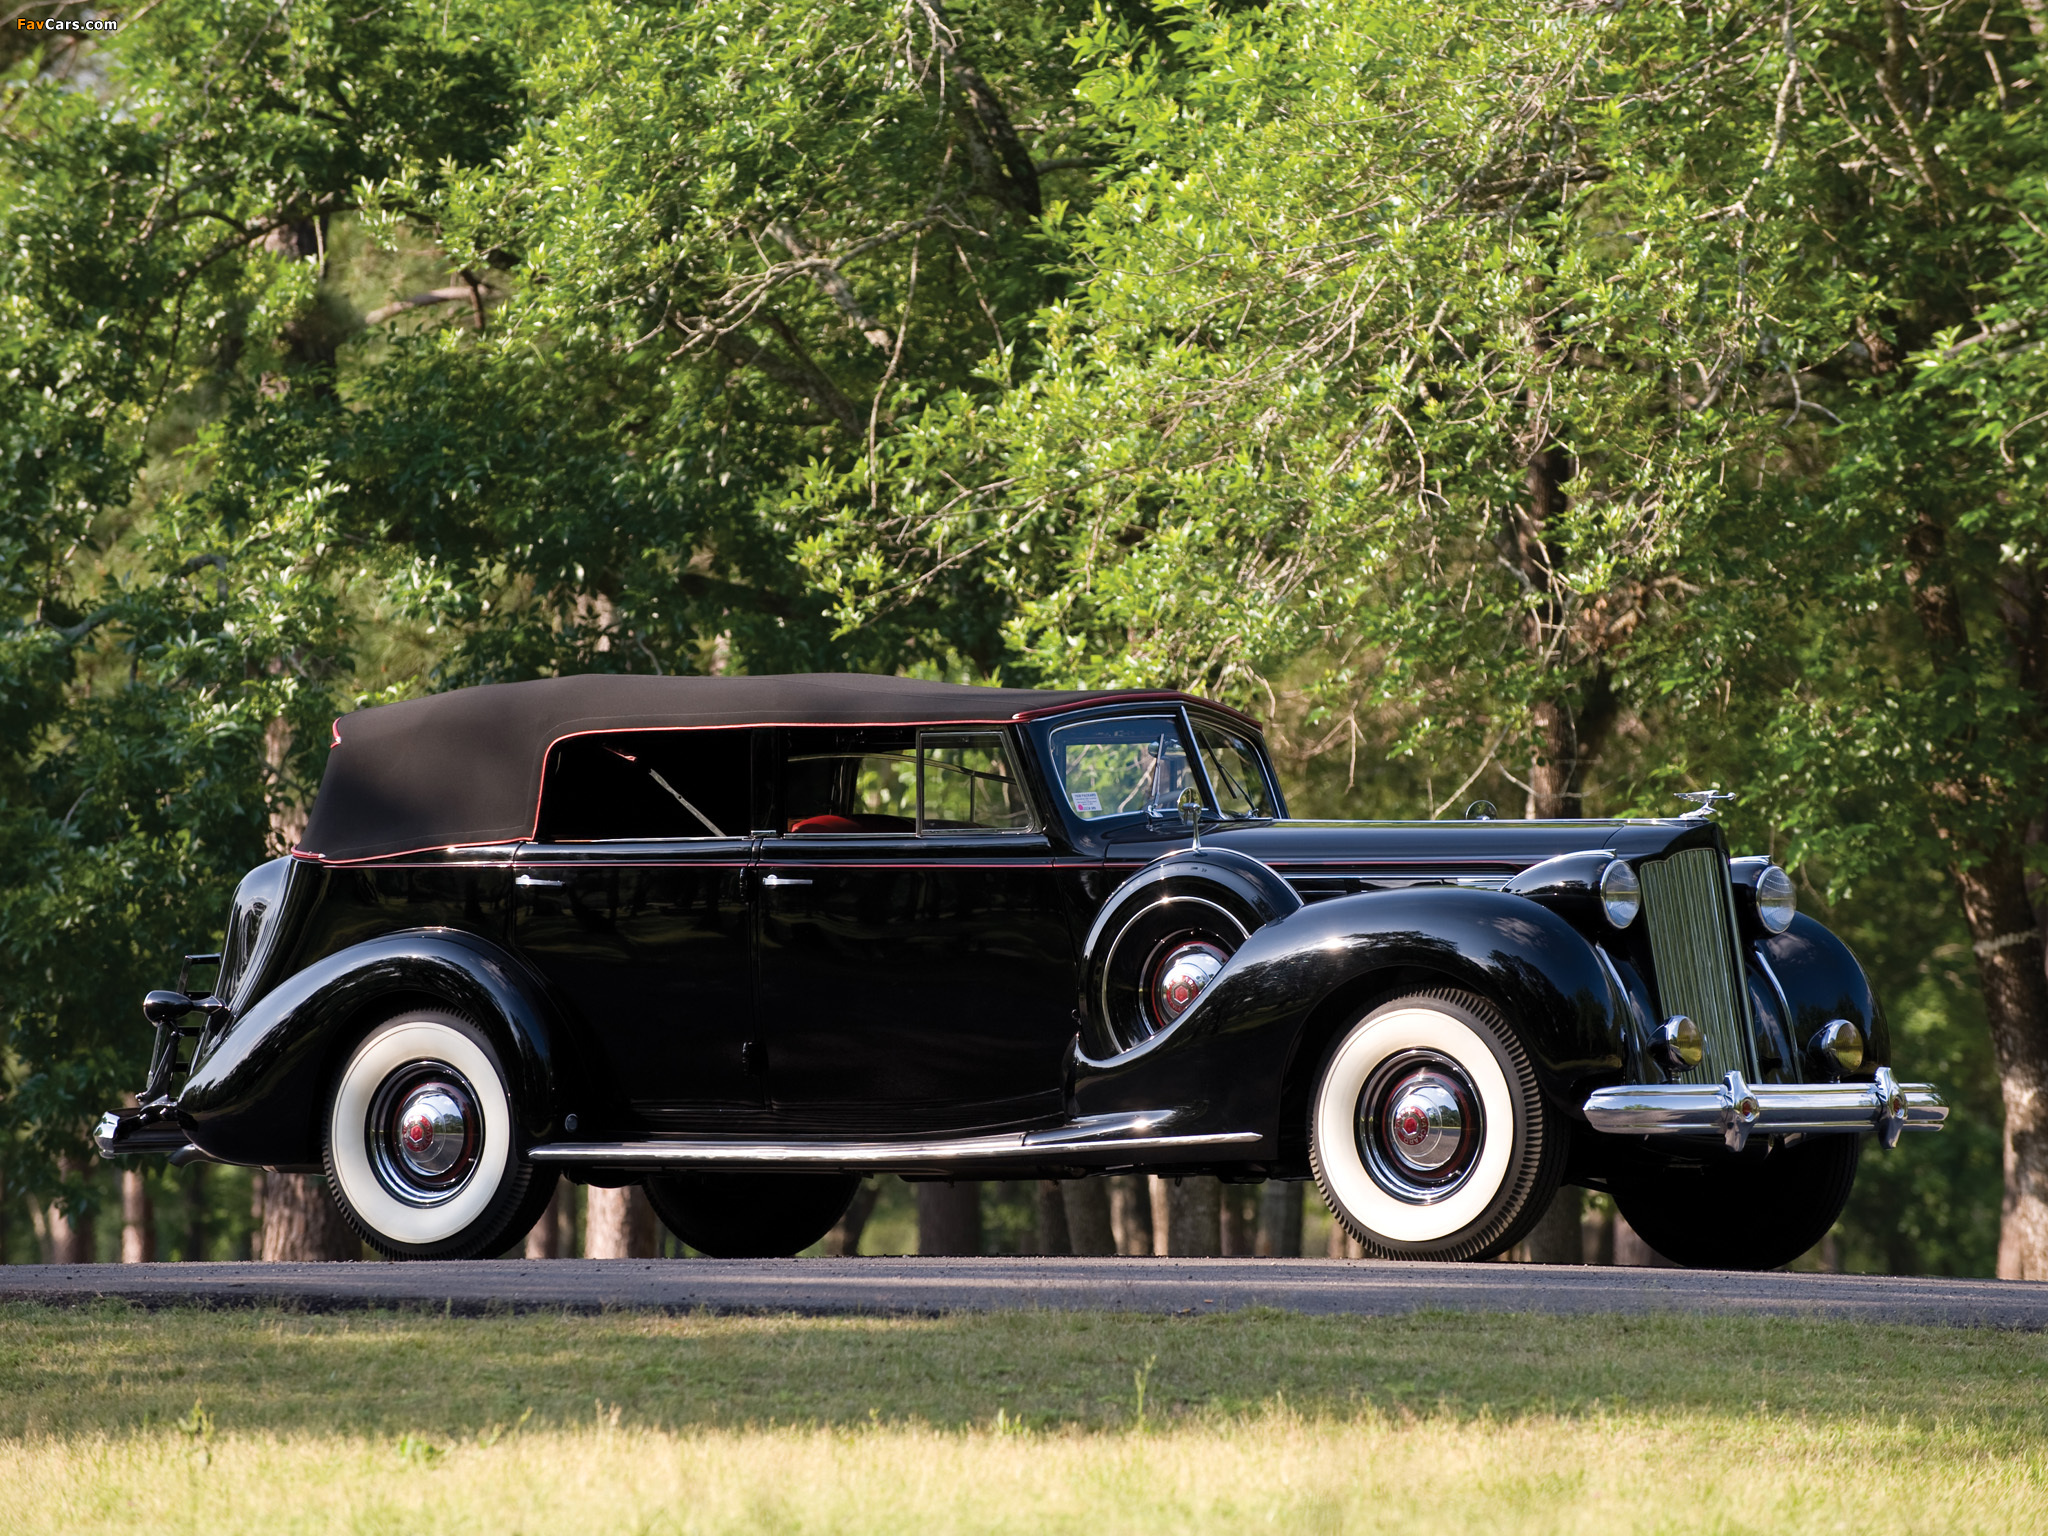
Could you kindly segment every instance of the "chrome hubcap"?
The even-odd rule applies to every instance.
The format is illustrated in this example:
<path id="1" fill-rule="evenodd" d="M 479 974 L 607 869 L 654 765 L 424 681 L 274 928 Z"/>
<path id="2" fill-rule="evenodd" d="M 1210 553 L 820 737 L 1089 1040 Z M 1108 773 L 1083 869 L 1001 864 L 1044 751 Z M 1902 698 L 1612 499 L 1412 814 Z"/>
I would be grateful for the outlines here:
<path id="1" fill-rule="evenodd" d="M 1368 1173 L 1383 1190 L 1406 1203 L 1429 1204 L 1445 1198 L 1459 1187 L 1473 1168 L 1484 1133 L 1477 1092 L 1458 1064 L 1432 1053 L 1408 1051 L 1387 1060 L 1373 1073 L 1360 1097 L 1357 1113 L 1357 1144 Z"/>
<path id="2" fill-rule="evenodd" d="M 376 1094 L 366 1128 L 366 1140 L 378 1178 L 391 1193 L 413 1205 L 433 1205 L 452 1197 L 467 1181 L 481 1150 L 483 1124 L 474 1094 L 462 1076 L 443 1063 L 422 1062 L 393 1075 Z"/>
<path id="3" fill-rule="evenodd" d="M 1464 1117 L 1455 1086 L 1441 1074 L 1423 1070 L 1398 1084 L 1386 1109 L 1387 1139 L 1392 1153 L 1405 1166 L 1420 1173 L 1434 1173 L 1456 1158 L 1463 1139 Z"/>
<path id="4" fill-rule="evenodd" d="M 1164 957 L 1156 973 L 1152 991 L 1153 1008 L 1160 1028 L 1175 1022 L 1191 1007 L 1220 971 L 1228 958 L 1218 946 L 1204 942 L 1192 942 L 1175 947 Z"/>

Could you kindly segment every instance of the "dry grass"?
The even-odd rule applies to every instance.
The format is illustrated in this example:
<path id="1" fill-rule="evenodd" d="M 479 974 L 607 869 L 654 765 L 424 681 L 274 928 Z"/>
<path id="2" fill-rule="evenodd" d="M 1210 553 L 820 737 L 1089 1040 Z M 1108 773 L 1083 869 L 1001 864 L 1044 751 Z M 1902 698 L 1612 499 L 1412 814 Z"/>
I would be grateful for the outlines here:
<path id="1" fill-rule="evenodd" d="M 2027 1531 L 2048 1529 L 2048 1341 L 2039 1336 L 1773 1320 L 1460 1317 L 1313 1319 L 1262 1313 L 1186 1319 L 1033 1313 L 915 1320 L 607 1316 L 485 1319 L 136 1311 L 0 1309 L 0 1531 L 246 1531 L 800 1532 L 1549 1531 Z"/>

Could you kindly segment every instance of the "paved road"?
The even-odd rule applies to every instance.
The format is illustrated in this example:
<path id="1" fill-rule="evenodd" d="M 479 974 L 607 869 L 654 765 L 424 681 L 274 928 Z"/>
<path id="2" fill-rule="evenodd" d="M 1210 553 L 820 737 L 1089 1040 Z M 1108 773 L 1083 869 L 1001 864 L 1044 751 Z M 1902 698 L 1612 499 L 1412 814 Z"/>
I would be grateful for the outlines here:
<path id="1" fill-rule="evenodd" d="M 1877 1321 L 2035 1329 L 2048 1327 L 2048 1283 L 1772 1273 L 1768 1274 L 1490 1264 L 1412 1265 L 1356 1261 L 1231 1259 L 866 1258 L 766 1260 L 487 1261 L 470 1263 L 214 1264 L 0 1266 L 0 1300 L 80 1301 L 113 1296 L 148 1305 L 287 1305 L 312 1310 L 423 1306 L 468 1314 L 507 1310 L 650 1308 L 674 1311 L 917 1314 L 1005 1309 L 1092 1309 L 1187 1314 L 1263 1306 L 1310 1314 L 1396 1315 L 1426 1309 L 1567 1314 L 1664 1312 L 1861 1318 Z"/>

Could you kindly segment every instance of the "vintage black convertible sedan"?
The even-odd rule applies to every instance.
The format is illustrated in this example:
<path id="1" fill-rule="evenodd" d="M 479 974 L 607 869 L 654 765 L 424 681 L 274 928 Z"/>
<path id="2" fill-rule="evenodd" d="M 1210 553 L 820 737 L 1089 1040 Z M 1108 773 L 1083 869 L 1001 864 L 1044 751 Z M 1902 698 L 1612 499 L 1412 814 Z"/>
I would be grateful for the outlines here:
<path id="1" fill-rule="evenodd" d="M 1732 858 L 1706 808 L 1665 820 L 1338 823 L 1290 821 L 1255 721 L 1183 693 L 996 690 L 854 674 L 716 679 L 604 675 L 482 687 L 344 716 L 301 847 L 249 873 L 236 893 L 221 954 L 189 956 L 179 987 L 145 999 L 157 1046 L 140 1103 L 101 1121 L 100 1149 L 325 1172 L 343 1213 L 370 1244 L 393 1258 L 497 1253 L 535 1221 L 561 1175 L 598 1185 L 640 1182 L 678 1236 L 710 1255 L 793 1253 L 823 1235 L 867 1172 L 922 1178 L 1079 1177 L 1131 1169 L 1241 1179 L 1310 1177 L 1368 1253 L 1391 1258 L 1482 1259 L 1515 1244 L 1565 1181 L 1606 1190 L 1651 1245 L 1682 1264 L 1769 1267 L 1823 1236 L 1851 1191 L 1863 1135 L 1939 1128 L 1946 1111 L 1931 1090 L 1894 1081 L 1884 1015 L 1849 950 L 1795 907 L 1792 882 L 1765 858 Z"/>

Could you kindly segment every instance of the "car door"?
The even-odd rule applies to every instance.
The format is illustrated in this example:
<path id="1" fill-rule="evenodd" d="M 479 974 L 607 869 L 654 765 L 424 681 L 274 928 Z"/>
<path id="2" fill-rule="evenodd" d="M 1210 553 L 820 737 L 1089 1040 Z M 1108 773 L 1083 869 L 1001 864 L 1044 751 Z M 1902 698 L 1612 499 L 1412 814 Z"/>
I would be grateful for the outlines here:
<path id="1" fill-rule="evenodd" d="M 756 884 L 758 1001 L 776 1114 L 792 1130 L 869 1134 L 983 1128 L 1054 1117 L 1061 1111 L 1064 1055 L 1073 1033 L 1073 948 L 1038 807 L 1019 772 L 1016 745 L 1002 728 L 787 730 L 777 736 L 774 831 L 761 842 Z"/>
<path id="2" fill-rule="evenodd" d="M 549 978 L 582 1032 L 586 1057 L 635 1122 L 622 1131 L 731 1127 L 765 1111 L 766 1095 L 752 996 L 752 920 L 746 882 L 752 857 L 750 735 L 745 729 L 596 733 L 557 743 L 549 753 L 537 839 L 521 846 L 515 858 L 515 934 L 520 951 Z"/>

